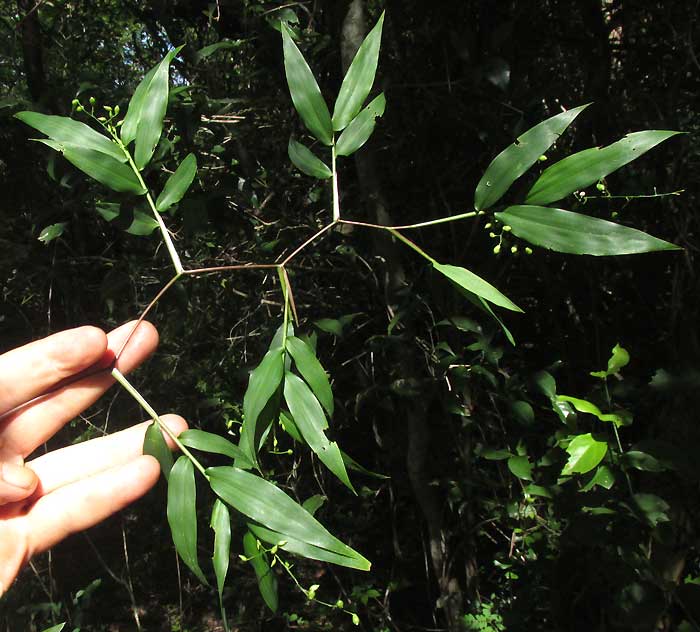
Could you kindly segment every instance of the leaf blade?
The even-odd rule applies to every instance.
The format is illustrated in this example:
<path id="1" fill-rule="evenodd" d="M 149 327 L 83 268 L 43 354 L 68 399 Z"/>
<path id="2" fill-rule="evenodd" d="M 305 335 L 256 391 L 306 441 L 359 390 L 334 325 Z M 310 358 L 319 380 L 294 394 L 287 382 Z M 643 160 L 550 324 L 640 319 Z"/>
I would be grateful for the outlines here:
<path id="1" fill-rule="evenodd" d="M 306 61 L 291 37 L 287 24 L 282 21 L 281 26 L 285 72 L 293 103 L 302 120 L 312 135 L 324 144 L 330 146 L 333 142 L 333 134 L 330 113 L 314 76 Z"/>
<path id="2" fill-rule="evenodd" d="M 569 254 L 601 256 L 611 256 L 627 254 L 637 254 L 655 251 L 681 249 L 677 246 L 641 231 L 608 221 L 557 208 L 526 205 L 510 206 L 502 212 L 495 213 L 495 217 L 511 227 L 513 234 L 537 246 Z"/>
<path id="3" fill-rule="evenodd" d="M 529 205 L 546 205 L 561 199 L 572 192 L 586 187 L 597 182 L 611 173 L 636 159 L 662 142 L 680 133 L 676 131 L 658 130 L 647 130 L 628 134 L 618 141 L 603 148 L 596 147 L 587 149 L 567 157 L 547 168 L 538 179 L 528 193 L 524 202 Z"/>
<path id="4" fill-rule="evenodd" d="M 278 600 L 277 579 L 273 572 L 267 559 L 267 555 L 257 549 L 256 537 L 248 530 L 243 537 L 243 547 L 244 553 L 254 570 L 257 580 L 259 590 L 263 599 L 272 612 L 276 614 L 278 607 Z"/>
<path id="5" fill-rule="evenodd" d="M 570 443 L 566 450 L 570 456 L 562 471 L 562 475 L 566 475 L 576 473 L 584 474 L 598 466 L 607 453 L 608 445 L 606 441 L 598 441 L 593 437 L 591 433 L 581 435 L 577 435 Z"/>
<path id="6" fill-rule="evenodd" d="M 477 211 L 489 208 L 499 200 L 516 180 L 526 172 L 538 159 L 559 137 L 573 121 L 589 104 L 585 104 L 549 118 L 536 125 L 518 137 L 517 141 L 501 152 L 490 164 L 484 173 L 476 188 L 474 206 Z"/>
<path id="7" fill-rule="evenodd" d="M 367 141 L 373 132 L 376 125 L 376 119 L 384 114 L 386 104 L 387 103 L 383 92 L 374 99 L 349 123 L 340 136 L 337 142 L 336 149 L 336 155 L 341 156 L 349 156 L 363 146 Z"/>
<path id="8" fill-rule="evenodd" d="M 179 435 L 178 439 L 187 447 L 206 452 L 218 454 L 243 461 L 251 468 L 252 465 L 244 452 L 237 446 L 223 437 L 218 435 L 197 429 L 188 429 Z"/>
<path id="9" fill-rule="evenodd" d="M 161 472 L 167 481 L 174 463 L 173 455 L 166 442 L 160 427 L 154 422 L 148 426 L 145 434 L 143 448 L 143 454 L 154 456 L 158 461 L 161 467 Z"/>
<path id="10" fill-rule="evenodd" d="M 332 417 L 334 410 L 334 403 L 332 390 L 326 373 L 313 351 L 303 340 L 293 336 L 287 338 L 287 350 L 291 355 L 300 374 L 309 385 L 319 401 L 330 417 Z"/>
<path id="11" fill-rule="evenodd" d="M 523 311 L 509 299 L 493 286 L 479 276 L 464 268 L 440 263 L 433 261 L 432 264 L 435 269 L 462 288 L 488 301 L 512 311 L 521 312 Z"/>
<path id="12" fill-rule="evenodd" d="M 212 561 L 217 582 L 217 587 L 221 609 L 223 615 L 223 590 L 229 566 L 230 554 L 231 532 L 231 524 L 229 511 L 227 506 L 221 500 L 216 499 L 213 505 L 211 516 L 210 525 L 215 534 Z"/>
<path id="13" fill-rule="evenodd" d="M 293 165 L 305 174 L 318 179 L 327 179 L 332 177 L 332 172 L 328 166 L 316 156 L 305 146 L 290 137 L 288 145 L 288 155 Z"/>
<path id="14" fill-rule="evenodd" d="M 197 172 L 197 163 L 195 155 L 191 153 L 185 157 L 176 170 L 171 174 L 156 201 L 156 209 L 162 213 L 181 200 L 191 185 Z"/>
<path id="15" fill-rule="evenodd" d="M 378 61 L 385 12 L 382 13 L 376 24 L 361 44 L 344 78 L 334 106 L 332 121 L 334 131 L 343 130 L 355 117 L 360 110 L 371 89 L 375 78 Z"/>

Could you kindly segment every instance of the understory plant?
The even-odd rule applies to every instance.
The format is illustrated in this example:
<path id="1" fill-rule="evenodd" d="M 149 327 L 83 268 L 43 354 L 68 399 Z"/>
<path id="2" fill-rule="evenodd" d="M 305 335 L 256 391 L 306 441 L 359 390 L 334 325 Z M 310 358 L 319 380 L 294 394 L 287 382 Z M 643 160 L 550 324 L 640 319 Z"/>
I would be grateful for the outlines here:
<path id="1" fill-rule="evenodd" d="M 491 283 L 469 269 L 438 260 L 405 234 L 409 230 L 469 219 L 481 223 L 494 241 L 493 254 L 532 254 L 532 247 L 579 255 L 619 255 L 678 249 L 672 244 L 625 225 L 579 212 L 598 200 L 657 196 L 611 195 L 605 178 L 678 132 L 650 130 L 633 133 L 606 147 L 583 150 L 554 163 L 537 177 L 522 201 L 501 202 L 516 180 L 547 159 L 546 153 L 588 105 L 561 111 L 526 131 L 491 162 L 476 188 L 472 210 L 407 225 L 386 226 L 348 218 L 342 208 L 337 162 L 353 155 L 368 141 L 387 106 L 383 92 L 370 98 L 376 78 L 384 14 L 360 46 L 344 78 L 331 113 L 314 76 L 295 41 L 296 33 L 285 21 L 280 23 L 285 72 L 291 99 L 306 132 L 288 140 L 288 156 L 295 167 L 305 175 L 329 183 L 331 207 L 326 223 L 276 263 L 249 263 L 203 268 L 188 267 L 168 227 L 169 216 L 184 199 L 197 176 L 197 157 L 189 153 L 158 188 L 163 146 L 169 142 L 162 129 L 171 96 L 170 66 L 182 48 L 174 48 L 141 80 L 123 114 L 118 105 L 97 109 L 94 101 L 73 103 L 75 113 L 87 121 L 26 111 L 15 116 L 45 136 L 38 140 L 105 187 L 106 194 L 95 209 L 105 221 L 127 220 L 128 233 L 146 236 L 157 230 L 174 272 L 137 319 L 141 322 L 166 292 L 181 281 L 210 275 L 257 272 L 277 274 L 282 307 L 277 330 L 260 362 L 250 374 L 239 433 L 214 434 L 193 428 L 175 437 L 139 391 L 115 366 L 110 369 L 114 378 L 154 420 L 146 434 L 144 452 L 158 458 L 167 484 L 167 517 L 179 557 L 202 583 L 208 584 L 212 573 L 201 565 L 198 553 L 196 478 L 199 474 L 209 487 L 210 525 L 214 532 L 212 569 L 224 621 L 224 587 L 229 568 L 232 536 L 242 539 L 243 560 L 251 565 L 265 603 L 273 611 L 278 611 L 277 566 L 312 600 L 319 586 L 302 587 L 293 571 L 289 554 L 367 571 L 371 561 L 331 534 L 314 516 L 314 502 L 301 504 L 283 490 L 266 466 L 265 451 L 275 452 L 277 431 L 287 433 L 299 450 L 309 450 L 353 494 L 355 490 L 349 471 L 368 472 L 328 436 L 335 409 L 332 383 L 317 356 L 313 338 L 302 334 L 292 279 L 296 256 L 326 235 L 345 226 L 382 232 L 423 259 L 439 278 L 444 278 L 477 309 L 494 319 L 512 345 L 516 344 L 498 309 L 521 313 L 522 309 Z M 577 476 L 596 470 L 588 485 L 609 485 L 611 472 L 605 461 L 610 443 L 593 432 L 573 434 L 560 441 L 570 456 L 560 475 Z M 591 402 L 557 395 L 544 373 L 539 382 L 558 412 L 565 417 L 575 409 L 609 423 L 615 434 L 626 418 L 619 412 L 601 413 Z M 531 471 L 527 455 L 506 451 L 490 454 L 485 451 L 483 457 L 507 459 L 509 469 L 517 475 Z M 493 614 L 485 610 L 467 622 L 474 629 L 503 629 Z M 608 369 L 599 376 L 604 382 L 624 365 L 624 350 L 616 349 Z M 60 236 L 66 225 L 54 224 L 43 229 L 40 237 L 45 243 Z M 247 526 L 243 533 L 231 533 L 231 510 L 241 513 Z M 206 468 L 198 453 L 218 454 L 228 464 Z M 351 604 L 338 602 L 325 605 L 345 611 L 355 625 L 360 621 Z M 168 433 L 182 454 L 174 461 L 162 433 Z M 576 212 L 558 207 L 565 199 L 573 202 Z M 486 616 L 491 627 L 476 627 Z M 593 185 L 596 195 L 584 192 Z"/>

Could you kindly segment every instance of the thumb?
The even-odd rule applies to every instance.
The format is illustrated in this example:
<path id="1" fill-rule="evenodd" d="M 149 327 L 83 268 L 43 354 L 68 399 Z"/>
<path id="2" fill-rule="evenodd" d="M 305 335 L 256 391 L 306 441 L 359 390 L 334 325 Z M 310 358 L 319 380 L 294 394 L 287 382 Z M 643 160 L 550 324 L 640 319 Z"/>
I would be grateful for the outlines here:
<path id="1" fill-rule="evenodd" d="M 21 465 L 5 462 L 0 464 L 0 505 L 23 500 L 32 495 L 36 488 L 38 483 L 38 479 L 35 473 L 30 469 Z"/>

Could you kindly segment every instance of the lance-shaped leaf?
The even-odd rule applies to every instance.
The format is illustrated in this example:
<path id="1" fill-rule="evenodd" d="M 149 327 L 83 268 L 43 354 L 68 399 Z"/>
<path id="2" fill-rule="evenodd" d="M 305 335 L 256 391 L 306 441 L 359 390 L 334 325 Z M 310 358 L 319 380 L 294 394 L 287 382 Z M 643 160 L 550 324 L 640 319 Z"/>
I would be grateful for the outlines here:
<path id="1" fill-rule="evenodd" d="M 364 40 L 357 52 L 345 76 L 335 103 L 332 121 L 334 131 L 339 131 L 343 129 L 354 119 L 368 95 L 374 82 L 378 61 L 384 17 L 383 11 L 377 23 Z"/>
<path id="2" fill-rule="evenodd" d="M 305 174 L 320 179 L 326 179 L 332 177 L 332 172 L 328 166 L 317 157 L 306 147 L 292 138 L 290 138 L 288 146 L 288 155 L 292 163 L 301 171 Z"/>
<path id="3" fill-rule="evenodd" d="M 287 24 L 282 22 L 281 27 L 283 42 L 284 62 L 287 81 L 294 106 L 308 130 L 322 143 L 329 146 L 333 144 L 333 134 L 330 113 L 314 76 L 303 56 L 292 39 Z"/>
<path id="4" fill-rule="evenodd" d="M 40 142 L 63 154 L 65 158 L 84 173 L 106 186 L 118 192 L 130 193 L 140 195 L 144 194 L 146 190 L 141 184 L 133 170 L 127 165 L 120 162 L 108 154 L 73 143 L 55 141 L 47 139 L 36 139 Z"/>
<path id="5" fill-rule="evenodd" d="M 214 532 L 214 544 L 212 557 L 212 561 L 216 577 L 220 608 L 223 617 L 225 620 L 225 613 L 223 605 L 223 590 L 229 566 L 231 534 L 231 522 L 228 507 L 217 498 L 213 505 L 211 517 L 210 525 Z"/>
<path id="6" fill-rule="evenodd" d="M 197 429 L 189 429 L 179 435 L 178 439 L 187 447 L 206 452 L 227 456 L 233 459 L 239 459 L 249 467 L 253 467 L 246 455 L 240 448 L 221 436 Z"/>
<path id="7" fill-rule="evenodd" d="M 150 234 L 159 227 L 158 223 L 151 214 L 138 210 L 133 210 L 133 218 L 131 223 L 126 230 L 127 233 L 139 236 L 146 236 Z"/>
<path id="8" fill-rule="evenodd" d="M 193 181 L 197 171 L 197 163 L 195 155 L 191 153 L 181 162 L 175 172 L 171 174 L 166 183 L 164 188 L 156 200 L 156 207 L 159 212 L 163 212 L 181 200 L 189 188 Z"/>
<path id="9" fill-rule="evenodd" d="M 193 56 L 193 60 L 196 65 L 199 62 L 222 49 L 231 49 L 238 48 L 243 44 L 245 40 L 223 40 L 204 47 L 196 51 Z"/>
<path id="10" fill-rule="evenodd" d="M 384 112 L 386 103 L 385 97 L 383 92 L 374 99 L 353 119 L 342 133 L 337 142 L 336 149 L 337 156 L 348 156 L 352 154 L 365 144 L 373 132 L 376 124 L 376 118 L 382 116 Z"/>
<path id="11" fill-rule="evenodd" d="M 154 456 L 158 461 L 161 467 L 161 470 L 166 480 L 169 479 L 170 474 L 174 461 L 172 454 L 164 438 L 160 428 L 157 423 L 153 423 L 148 426 L 145 435 L 143 449 L 143 454 Z"/>
<path id="12" fill-rule="evenodd" d="M 176 462 L 171 471 L 168 486 L 167 516 L 176 550 L 184 562 L 203 583 L 208 584 L 199 565 L 197 557 L 197 529 L 196 506 L 196 491 L 193 464 L 184 454 Z"/>
<path id="13" fill-rule="evenodd" d="M 263 527 L 259 525 L 247 524 L 250 531 L 260 540 L 272 545 L 278 545 L 281 550 L 310 559 L 313 559 L 360 570 L 369 570 L 368 562 L 362 558 L 352 558 L 338 554 L 323 548 L 299 540 L 272 530 Z"/>
<path id="14" fill-rule="evenodd" d="M 301 339 L 294 337 L 287 337 L 286 348 L 291 355 L 294 361 L 298 371 L 311 388 L 317 399 L 325 409 L 331 418 L 334 410 L 334 405 L 333 396 L 329 381 L 325 371 L 311 348 Z"/>
<path id="15" fill-rule="evenodd" d="M 492 303 L 513 311 L 522 312 L 522 310 L 492 285 L 477 275 L 464 268 L 443 264 L 433 261 L 432 263 L 434 268 L 462 288 Z"/>
<path id="16" fill-rule="evenodd" d="M 243 547 L 244 553 L 255 572 L 258 584 L 259 590 L 263 599 L 272 612 L 276 612 L 278 607 L 278 598 L 277 579 L 271 569 L 267 554 L 263 551 L 258 550 L 257 546 L 256 537 L 249 531 L 243 536 Z"/>
<path id="17" fill-rule="evenodd" d="M 320 403 L 303 380 L 287 371 L 284 382 L 284 396 L 297 428 L 310 448 L 328 468 L 332 472 L 351 490 L 355 492 L 350 481 L 337 443 L 329 441 L 325 434 L 324 430 L 328 428 L 328 424 Z"/>
<path id="18" fill-rule="evenodd" d="M 605 256 L 642 253 L 663 250 L 678 250 L 678 246 L 654 237 L 641 231 L 608 221 L 557 208 L 523 205 L 509 207 L 502 212 L 494 214 L 496 218 L 511 227 L 513 234 L 537 246 L 565 253 Z"/>
<path id="19" fill-rule="evenodd" d="M 164 117 L 167 109 L 169 90 L 169 70 L 172 59 L 178 54 L 182 46 L 168 52 L 161 62 L 150 71 L 138 86 L 131 100 L 122 126 L 121 135 L 122 141 L 126 144 L 135 139 L 134 161 L 139 169 L 143 169 L 149 161 L 161 136 Z"/>
<path id="20" fill-rule="evenodd" d="M 543 205 L 559 200 L 576 190 L 582 189 L 596 182 L 642 155 L 657 145 L 680 132 L 672 131 L 647 130 L 628 134 L 620 140 L 604 148 L 594 147 L 577 153 L 565 158 L 546 169 L 535 183 L 527 195 L 526 204 Z"/>
<path id="21" fill-rule="evenodd" d="M 66 624 L 65 623 L 58 624 L 42 631 L 43 632 L 61 632 L 64 628 Z"/>
<path id="22" fill-rule="evenodd" d="M 589 433 L 576 436 L 569 444 L 566 450 L 570 456 L 562 471 L 562 475 L 568 475 L 574 473 L 585 473 L 590 471 L 596 467 L 602 460 L 607 452 L 608 446 L 607 442 L 597 440 Z"/>
<path id="23" fill-rule="evenodd" d="M 279 386 L 284 373 L 284 356 L 282 347 L 276 347 L 267 352 L 260 364 L 252 372 L 249 379 L 249 384 L 245 394 L 243 404 L 244 416 L 243 429 L 241 434 L 245 436 L 247 443 L 245 450 L 249 451 L 248 456 L 257 462 L 256 428 L 259 416 Z"/>
<path id="24" fill-rule="evenodd" d="M 515 340 L 512 334 L 503 321 L 493 310 L 489 304 L 481 297 L 460 286 L 457 288 L 460 293 L 476 307 L 489 315 L 494 319 L 501 329 L 511 345 L 515 346 Z"/>
<path id="25" fill-rule="evenodd" d="M 515 143 L 506 148 L 491 163 L 477 185 L 474 205 L 476 210 L 485 210 L 497 202 L 509 188 L 515 180 L 521 176 L 537 161 L 540 156 L 556 142 L 559 137 L 589 103 L 556 115 L 536 125 L 517 138 Z"/>
<path id="26" fill-rule="evenodd" d="M 123 163 L 127 162 L 127 157 L 123 150 L 112 140 L 83 123 L 67 117 L 43 114 L 35 112 L 24 111 L 15 114 L 15 117 L 37 130 L 45 134 L 51 139 L 60 143 L 67 143 L 100 152 L 108 155 L 118 162 Z"/>
<path id="27" fill-rule="evenodd" d="M 556 399 L 560 402 L 569 402 L 578 411 L 596 416 L 599 420 L 612 423 L 618 427 L 625 425 L 624 420 L 620 415 L 611 413 L 603 414 L 596 405 L 589 401 L 564 395 L 557 395 Z"/>
<path id="28" fill-rule="evenodd" d="M 369 571 L 370 565 L 369 561 L 329 533 L 316 519 L 275 485 L 253 474 L 234 467 L 214 467 L 206 470 L 212 489 L 225 502 L 261 525 L 280 534 L 280 540 L 293 539 L 337 554 L 344 561 L 343 565 Z"/>

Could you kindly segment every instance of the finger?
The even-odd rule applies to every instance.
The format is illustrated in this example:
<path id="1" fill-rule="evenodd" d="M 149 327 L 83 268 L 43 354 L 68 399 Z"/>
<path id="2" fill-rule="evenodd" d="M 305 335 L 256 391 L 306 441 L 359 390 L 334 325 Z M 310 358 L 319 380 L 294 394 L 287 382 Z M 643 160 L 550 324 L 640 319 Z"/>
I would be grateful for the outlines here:
<path id="1" fill-rule="evenodd" d="M 104 332 L 95 327 L 87 326 L 61 332 L 10 351 L 0 356 L 0 414 L 9 411 L 43 393 L 59 381 L 77 373 L 99 360 L 103 355 L 107 347 L 107 338 Z"/>
<path id="2" fill-rule="evenodd" d="M 152 456 L 140 456 L 130 462 L 107 470 L 88 478 L 63 487 L 39 499 L 26 516 L 26 531 L 28 539 L 28 553 L 30 557 L 51 547 L 69 535 L 91 527 L 130 504 L 148 491 L 157 482 L 160 472 L 158 463 Z"/>
<path id="3" fill-rule="evenodd" d="M 0 505 L 23 500 L 31 496 L 36 488 L 39 481 L 36 474 L 33 470 L 14 463 L 5 462 L 0 464 Z"/>
<path id="4" fill-rule="evenodd" d="M 105 371 L 82 379 L 33 402 L 11 414 L 0 423 L 0 459 L 16 454 L 26 457 L 56 433 L 64 424 L 73 419 L 96 401 L 115 382 L 110 374 Z M 158 341 L 157 331 L 150 323 L 142 321 L 116 364 L 122 373 L 128 373 L 144 361 L 156 348 Z M 114 356 L 136 324 L 132 322 L 121 326 L 108 334 L 105 354 Z"/>
<path id="5" fill-rule="evenodd" d="M 59 488 L 108 469 L 129 462 L 142 454 L 145 431 L 152 422 L 145 422 L 119 432 L 74 445 L 43 455 L 28 463 L 29 468 L 35 472 L 41 483 L 40 492 L 47 495 Z M 174 434 L 178 435 L 188 427 L 186 421 L 177 415 L 165 415 L 160 418 Z M 163 433 L 170 448 L 175 450 L 175 445 L 166 432 Z"/>

